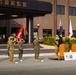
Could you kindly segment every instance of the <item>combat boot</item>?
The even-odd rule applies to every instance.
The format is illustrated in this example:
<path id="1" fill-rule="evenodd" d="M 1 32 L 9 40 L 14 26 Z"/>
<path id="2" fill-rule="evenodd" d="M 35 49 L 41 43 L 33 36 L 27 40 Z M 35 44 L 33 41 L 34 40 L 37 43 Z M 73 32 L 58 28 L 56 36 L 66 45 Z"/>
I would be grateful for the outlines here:
<path id="1" fill-rule="evenodd" d="M 14 62 L 12 61 L 10 61 L 10 64 L 14 64 Z"/>
<path id="2" fill-rule="evenodd" d="M 37 62 L 37 59 L 34 60 Z"/>
<path id="3" fill-rule="evenodd" d="M 37 63 L 38 62 L 41 60 L 37 59 Z"/>
<path id="4" fill-rule="evenodd" d="M 39 59 L 35 59 L 36 62 L 39 62 Z"/>

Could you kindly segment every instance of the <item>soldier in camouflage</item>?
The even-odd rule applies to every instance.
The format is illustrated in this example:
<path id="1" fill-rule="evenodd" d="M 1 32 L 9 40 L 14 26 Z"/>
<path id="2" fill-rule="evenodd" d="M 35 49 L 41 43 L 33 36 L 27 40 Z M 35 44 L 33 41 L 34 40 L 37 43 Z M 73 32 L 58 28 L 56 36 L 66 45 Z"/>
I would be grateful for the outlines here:
<path id="1" fill-rule="evenodd" d="M 35 61 L 38 62 L 39 61 L 39 57 L 40 49 L 39 41 L 38 37 L 33 41 L 33 45 L 35 53 Z"/>
<path id="2" fill-rule="evenodd" d="M 56 35 L 55 43 L 56 55 L 57 56 L 58 56 L 59 48 L 59 37 L 60 36 Z"/>
<path id="3" fill-rule="evenodd" d="M 10 36 L 8 39 L 8 47 L 7 45 L 8 49 L 8 52 L 10 64 L 14 64 L 13 58 L 14 56 L 14 42 L 17 41 L 13 38 L 15 37 Z"/>
<path id="4" fill-rule="evenodd" d="M 20 61 L 24 61 L 22 60 L 23 52 L 23 45 L 25 41 L 23 40 L 25 39 L 20 38 L 22 39 L 19 39 L 18 43 L 19 53 L 19 57 Z"/>

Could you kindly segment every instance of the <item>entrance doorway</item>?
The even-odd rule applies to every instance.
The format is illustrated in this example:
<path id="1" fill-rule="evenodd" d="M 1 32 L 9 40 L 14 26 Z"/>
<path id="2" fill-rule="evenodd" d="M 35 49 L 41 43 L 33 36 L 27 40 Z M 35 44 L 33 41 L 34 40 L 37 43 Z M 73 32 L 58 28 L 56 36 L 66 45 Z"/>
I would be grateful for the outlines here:
<path id="1" fill-rule="evenodd" d="M 27 30 L 28 34 L 27 39 L 28 43 L 32 43 L 34 38 L 33 34 L 34 30 L 33 28 L 34 24 L 33 21 L 34 17 L 41 16 L 45 16 L 45 14 L 48 14 L 52 12 L 52 4 L 49 2 L 38 1 L 36 0 L 37 1 L 33 0 L 0 0 L 0 20 L 7 20 L 7 23 L 5 28 L 1 28 L 1 32 L 0 30 L 1 34 L 0 32 L 1 38 L 1 39 L 6 38 L 8 38 L 11 33 L 17 32 L 17 28 L 11 28 L 9 20 L 12 19 L 22 18 L 26 18 L 26 25 L 28 32 Z M 4 41 L 0 42 L 3 43 L 3 42 Z"/>
<path id="2" fill-rule="evenodd" d="M 6 42 L 6 38 L 5 40 L 6 36 L 6 27 L 0 27 L 0 43 L 5 43 Z"/>

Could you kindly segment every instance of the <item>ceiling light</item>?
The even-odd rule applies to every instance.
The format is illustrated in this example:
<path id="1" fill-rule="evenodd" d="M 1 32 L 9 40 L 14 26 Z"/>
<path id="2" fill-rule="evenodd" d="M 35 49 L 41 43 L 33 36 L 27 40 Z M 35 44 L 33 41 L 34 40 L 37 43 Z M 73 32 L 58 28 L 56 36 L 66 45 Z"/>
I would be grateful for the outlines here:
<path id="1" fill-rule="evenodd" d="M 5 14 L 1 13 L 0 12 L 0 16 Z"/>
<path id="2" fill-rule="evenodd" d="M 13 17 L 18 17 L 18 15 L 10 15 Z"/>

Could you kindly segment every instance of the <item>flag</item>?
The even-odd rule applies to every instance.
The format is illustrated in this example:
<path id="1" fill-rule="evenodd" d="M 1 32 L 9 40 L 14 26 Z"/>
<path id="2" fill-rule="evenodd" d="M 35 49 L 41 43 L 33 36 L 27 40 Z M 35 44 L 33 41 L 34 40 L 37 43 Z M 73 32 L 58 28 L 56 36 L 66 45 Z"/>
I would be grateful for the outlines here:
<path id="1" fill-rule="evenodd" d="M 62 40 L 63 30 L 62 24 L 60 19 L 59 28 L 59 45 L 62 44 Z"/>
<path id="2" fill-rule="evenodd" d="M 72 26 L 71 20 L 70 19 L 70 23 L 68 31 L 68 36 L 71 37 L 73 35 Z"/>
<path id="3" fill-rule="evenodd" d="M 60 19 L 59 28 L 59 37 L 62 37 L 63 31 L 63 29 L 62 24 Z"/>
<path id="4" fill-rule="evenodd" d="M 19 31 L 16 36 L 16 41 L 18 41 L 21 37 L 22 39 L 22 33 L 24 29 L 24 25 L 22 25 L 22 26 L 19 30 Z"/>

